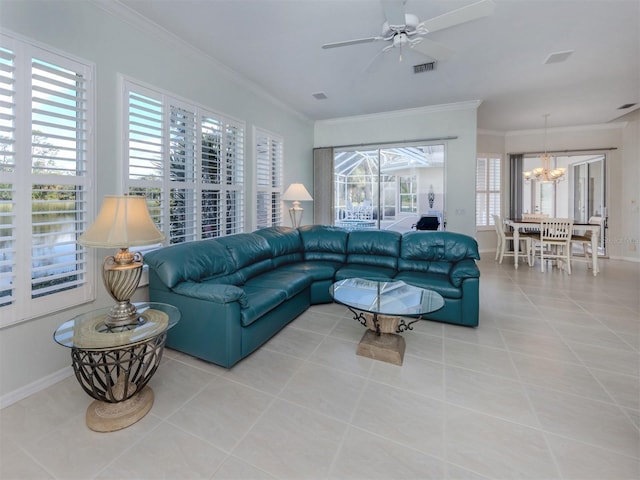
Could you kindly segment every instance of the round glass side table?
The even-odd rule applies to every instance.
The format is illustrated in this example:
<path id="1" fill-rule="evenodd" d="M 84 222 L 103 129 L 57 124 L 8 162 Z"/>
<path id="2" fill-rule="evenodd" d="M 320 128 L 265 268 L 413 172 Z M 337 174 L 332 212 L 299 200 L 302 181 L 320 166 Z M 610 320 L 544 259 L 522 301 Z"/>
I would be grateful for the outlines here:
<path id="1" fill-rule="evenodd" d="M 149 302 L 135 304 L 140 317 L 137 323 L 115 327 L 107 326 L 104 321 L 111 308 L 109 307 L 84 313 L 62 324 L 54 333 L 54 340 L 61 345 L 71 349 L 72 365 L 77 379 L 86 393 L 95 399 L 87 409 L 86 418 L 87 426 L 94 431 L 109 432 L 128 427 L 145 416 L 152 407 L 154 398 L 153 392 L 147 384 L 159 366 L 163 353 L 167 331 L 179 322 L 181 315 L 176 307 L 164 303 Z"/>

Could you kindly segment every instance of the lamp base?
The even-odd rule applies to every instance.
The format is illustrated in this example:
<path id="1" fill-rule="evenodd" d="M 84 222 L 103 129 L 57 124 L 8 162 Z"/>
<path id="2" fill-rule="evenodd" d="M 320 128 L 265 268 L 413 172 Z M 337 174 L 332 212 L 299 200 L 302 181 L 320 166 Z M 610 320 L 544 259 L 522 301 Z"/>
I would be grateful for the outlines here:
<path id="1" fill-rule="evenodd" d="M 134 305 L 130 304 L 130 299 L 137 289 L 143 270 L 143 262 L 142 256 L 139 252 L 131 253 L 125 247 L 115 256 L 110 256 L 106 257 L 103 263 L 103 281 L 106 289 L 112 298 L 117 302 L 112 308 L 105 320 L 105 324 L 109 327 L 118 327 L 137 323 L 140 317 Z"/>
<path id="2" fill-rule="evenodd" d="M 140 321 L 140 315 L 137 311 L 136 307 L 127 300 L 127 301 L 118 302 L 117 304 L 113 305 L 109 313 L 105 318 L 104 323 L 109 327 L 117 327 L 129 325 L 137 323 Z"/>
<path id="3" fill-rule="evenodd" d="M 289 209 L 290 216 L 293 228 L 297 228 L 300 226 L 302 219 L 304 211 L 304 209 L 303 208 L 299 206 L 299 202 L 294 202 L 294 206 L 293 207 Z M 298 206 L 295 205 L 295 203 L 298 203 Z"/>

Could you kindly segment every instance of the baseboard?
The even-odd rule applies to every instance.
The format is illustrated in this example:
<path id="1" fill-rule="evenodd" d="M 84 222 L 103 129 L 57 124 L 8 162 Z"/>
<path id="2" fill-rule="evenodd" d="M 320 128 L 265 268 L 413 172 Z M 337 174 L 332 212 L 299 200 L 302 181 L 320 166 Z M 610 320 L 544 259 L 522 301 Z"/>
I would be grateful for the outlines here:
<path id="1" fill-rule="evenodd" d="M 612 260 L 616 260 L 625 261 L 629 262 L 640 263 L 640 258 L 636 257 L 615 256 L 610 256 L 609 258 Z"/>
<path id="2" fill-rule="evenodd" d="M 68 366 L 60 370 L 16 390 L 0 397 L 0 410 L 33 394 L 45 389 L 54 384 L 74 374 L 71 366 Z"/>

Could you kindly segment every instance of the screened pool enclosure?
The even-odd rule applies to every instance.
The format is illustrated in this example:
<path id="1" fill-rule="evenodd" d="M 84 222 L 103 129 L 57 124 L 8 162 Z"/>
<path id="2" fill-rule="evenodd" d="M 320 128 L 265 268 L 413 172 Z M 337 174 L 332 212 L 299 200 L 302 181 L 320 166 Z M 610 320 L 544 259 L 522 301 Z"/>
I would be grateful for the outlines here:
<path id="1" fill-rule="evenodd" d="M 374 228 L 402 231 L 408 231 L 422 216 L 429 215 L 437 216 L 442 228 L 444 207 L 444 176 L 445 146 L 439 145 L 405 146 L 392 148 L 335 150 L 334 159 L 334 225 L 351 229 Z"/>

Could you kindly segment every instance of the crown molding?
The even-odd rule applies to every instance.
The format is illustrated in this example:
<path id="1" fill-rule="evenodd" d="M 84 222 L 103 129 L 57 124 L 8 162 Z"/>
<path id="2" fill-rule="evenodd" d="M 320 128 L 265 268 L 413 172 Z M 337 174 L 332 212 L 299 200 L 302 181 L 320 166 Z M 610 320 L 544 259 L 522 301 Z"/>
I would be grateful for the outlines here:
<path id="1" fill-rule="evenodd" d="M 429 106 L 419 107 L 361 115 L 334 118 L 315 121 L 316 125 L 331 125 L 349 123 L 356 121 L 363 121 L 375 119 L 395 119 L 424 114 L 440 113 L 450 111 L 477 110 L 483 100 L 469 101 Z"/>
<path id="2" fill-rule="evenodd" d="M 627 126 L 628 122 L 614 122 L 610 123 L 589 125 L 571 126 L 550 128 L 546 129 L 547 133 L 564 133 L 587 132 L 591 132 L 599 130 L 614 130 L 623 129 Z M 538 129 L 518 130 L 504 132 L 505 137 L 529 135 L 535 135 L 544 134 L 545 130 L 543 127 Z"/>
<path id="3" fill-rule="evenodd" d="M 174 45 L 178 44 L 187 51 L 199 57 L 204 57 L 233 81 L 245 87 L 265 99 L 279 108 L 296 116 L 303 121 L 313 125 L 313 120 L 271 94 L 258 84 L 249 80 L 219 60 L 143 16 L 118 0 L 88 0 L 92 4 L 131 26 L 137 30 L 163 39 Z"/>

